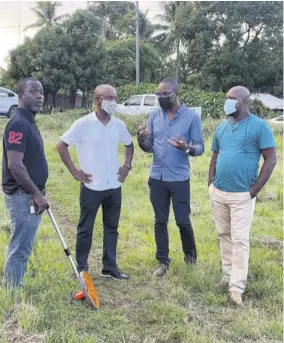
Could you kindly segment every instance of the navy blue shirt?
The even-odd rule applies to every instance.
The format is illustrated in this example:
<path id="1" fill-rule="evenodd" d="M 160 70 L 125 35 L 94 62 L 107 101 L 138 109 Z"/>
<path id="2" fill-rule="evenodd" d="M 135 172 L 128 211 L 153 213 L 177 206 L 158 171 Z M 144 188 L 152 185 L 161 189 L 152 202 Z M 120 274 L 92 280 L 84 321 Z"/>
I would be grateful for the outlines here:
<path id="1" fill-rule="evenodd" d="M 256 183 L 258 176 L 258 172 L 259 162 L 261 154 L 261 150 L 269 148 L 275 147 L 274 137 L 272 131 L 267 123 L 262 119 L 254 115 L 250 115 L 235 125 L 232 119 L 228 119 L 217 127 L 213 138 L 212 151 L 218 153 L 216 165 L 216 173 L 214 182 L 214 186 L 219 189 L 226 192 L 249 192 L 250 187 Z"/>
<path id="2" fill-rule="evenodd" d="M 156 179 L 170 182 L 177 181 L 184 181 L 188 179 L 190 175 L 189 155 L 182 151 L 170 145 L 168 141 L 173 137 L 177 138 L 177 134 L 181 135 L 185 140 L 187 144 L 192 144 L 195 148 L 195 156 L 201 155 L 204 151 L 204 144 L 202 134 L 201 120 L 198 114 L 197 114 L 182 104 L 176 113 L 174 118 L 170 120 L 168 117 L 167 113 L 160 108 L 158 108 L 151 113 L 149 118 L 147 128 L 151 131 L 145 143 L 147 147 L 145 151 L 153 153 L 153 162 L 150 174 L 150 177 Z"/>
<path id="3" fill-rule="evenodd" d="M 48 175 L 48 167 L 44 151 L 44 147 L 42 138 L 35 122 L 34 116 L 26 110 L 21 108 L 17 108 L 9 120 L 5 129 L 3 140 L 2 178 L 2 186 L 4 193 L 9 194 L 15 193 L 19 186 L 11 173 L 8 167 L 7 151 L 9 150 L 18 151 L 24 153 L 23 163 L 27 170 L 32 181 L 40 190 L 44 190 Z"/>

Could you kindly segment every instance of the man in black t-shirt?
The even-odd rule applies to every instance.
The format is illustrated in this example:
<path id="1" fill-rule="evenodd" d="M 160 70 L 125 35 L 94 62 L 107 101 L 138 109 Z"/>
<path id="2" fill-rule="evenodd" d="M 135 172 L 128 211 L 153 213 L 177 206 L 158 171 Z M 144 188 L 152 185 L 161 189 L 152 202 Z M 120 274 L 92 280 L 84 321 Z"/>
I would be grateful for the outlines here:
<path id="1" fill-rule="evenodd" d="M 48 206 L 45 196 L 45 186 L 48 176 L 48 167 L 44 151 L 44 147 L 42 138 L 35 122 L 35 116 L 42 109 L 44 96 L 43 95 L 43 88 L 40 82 L 34 78 L 26 78 L 20 82 L 19 89 L 19 106 L 15 111 L 9 121 L 5 129 L 3 141 L 2 178 L 2 186 L 4 194 L 6 206 L 11 220 L 11 230 L 12 234 L 7 256 L 4 272 L 4 280 L 8 286 L 17 286 L 21 285 L 29 257 L 32 251 L 35 236 L 41 219 L 41 215 Z"/>

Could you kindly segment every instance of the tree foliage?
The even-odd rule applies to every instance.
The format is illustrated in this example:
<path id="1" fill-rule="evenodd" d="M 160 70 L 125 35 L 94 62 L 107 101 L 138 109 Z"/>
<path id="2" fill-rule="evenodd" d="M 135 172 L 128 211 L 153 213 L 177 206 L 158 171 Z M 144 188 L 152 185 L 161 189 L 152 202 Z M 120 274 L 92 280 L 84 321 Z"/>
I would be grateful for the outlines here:
<path id="1" fill-rule="evenodd" d="M 65 14 L 58 16 L 56 14 L 57 8 L 61 6 L 61 2 L 41 1 L 37 1 L 35 7 L 31 8 L 31 11 L 35 14 L 38 19 L 35 23 L 25 27 L 25 31 L 31 28 L 41 28 L 46 26 L 50 26 L 54 24 L 58 23 L 64 19 L 66 19 L 69 15 Z"/>
<path id="2" fill-rule="evenodd" d="M 229 1 L 225 2 L 217 1 L 202 2 L 198 1 L 166 1 L 161 4 L 160 24 L 154 24 L 149 21 L 147 13 L 139 13 L 140 47 L 140 81 L 146 83 L 157 83 L 165 77 L 178 77 L 180 82 L 188 84 L 190 90 L 225 92 L 234 85 L 245 85 L 253 92 L 269 92 L 277 96 L 282 96 L 283 88 L 283 32 L 282 21 L 283 3 L 275 1 Z M 25 43 L 10 51 L 8 70 L 0 70 L 1 85 L 13 88 L 22 77 L 37 76 L 43 83 L 45 92 L 54 95 L 60 91 L 66 94 L 74 94 L 79 88 L 86 94 L 99 83 L 106 82 L 119 86 L 135 82 L 136 67 L 135 38 L 136 15 L 134 2 L 122 1 L 98 2 L 88 2 L 88 10 L 79 10 L 61 22 L 62 18 L 55 15 L 60 2 L 37 2 L 35 9 L 38 13 L 40 30 L 33 38 L 26 38 Z"/>

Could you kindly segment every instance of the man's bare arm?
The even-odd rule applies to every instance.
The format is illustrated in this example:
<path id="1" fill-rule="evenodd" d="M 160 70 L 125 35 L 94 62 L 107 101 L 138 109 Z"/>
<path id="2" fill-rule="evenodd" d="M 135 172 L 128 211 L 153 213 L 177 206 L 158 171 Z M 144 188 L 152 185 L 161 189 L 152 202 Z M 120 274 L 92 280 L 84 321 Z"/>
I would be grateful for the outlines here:
<path id="1" fill-rule="evenodd" d="M 61 140 L 59 140 L 56 145 L 56 147 L 61 159 L 73 177 L 77 180 L 84 183 L 90 183 L 91 181 L 91 175 L 87 174 L 83 171 L 76 168 L 71 158 L 68 148 L 68 144 L 67 144 Z"/>
<path id="2" fill-rule="evenodd" d="M 208 186 L 214 181 L 216 172 L 216 166 L 218 154 L 218 152 L 213 152 L 210 163 L 209 169 L 208 182 Z"/>
<path id="3" fill-rule="evenodd" d="M 41 193 L 37 186 L 33 182 L 30 177 L 28 172 L 24 164 L 23 165 L 24 154 L 23 152 L 8 150 L 7 153 L 8 164 L 8 168 L 13 176 L 18 185 L 19 185 L 27 192 L 32 195 L 32 196 L 39 207 L 39 211 L 38 214 L 42 213 L 48 206 L 48 204 L 45 198 Z"/>
<path id="4" fill-rule="evenodd" d="M 254 185 L 250 187 L 250 192 L 253 199 L 260 191 L 264 186 L 269 179 L 277 162 L 276 154 L 276 150 L 273 146 L 273 148 L 270 148 L 261 150 L 262 155 L 264 159 L 264 163 L 263 164 L 257 181 Z"/>
<path id="5" fill-rule="evenodd" d="M 133 159 L 134 151 L 134 147 L 133 143 L 129 144 L 131 145 L 125 146 L 125 154 L 124 152 L 125 158 L 125 164 L 131 165 L 132 159 Z"/>

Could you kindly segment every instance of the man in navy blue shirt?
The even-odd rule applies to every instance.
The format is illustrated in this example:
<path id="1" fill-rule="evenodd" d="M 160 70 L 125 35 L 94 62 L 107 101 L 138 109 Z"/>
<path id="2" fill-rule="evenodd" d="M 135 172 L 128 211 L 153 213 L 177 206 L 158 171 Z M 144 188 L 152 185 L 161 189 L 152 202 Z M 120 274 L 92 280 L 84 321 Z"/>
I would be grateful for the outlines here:
<path id="1" fill-rule="evenodd" d="M 191 264 L 196 262 L 197 255 L 193 229 L 189 218 L 190 212 L 190 173 L 189 156 L 201 156 L 204 150 L 204 144 L 202 136 L 201 118 L 179 101 L 178 94 L 178 84 L 175 79 L 167 78 L 162 81 L 158 89 L 157 95 L 160 107 L 151 113 L 148 122 L 147 129 L 138 131 L 137 135 L 138 143 L 141 149 L 148 153 L 153 153 L 153 162 L 148 183 L 150 188 L 150 198 L 155 214 L 155 237 L 157 249 L 156 257 L 159 262 L 159 267 L 153 274 L 162 278 L 168 271 L 170 262 L 169 253 L 169 243 L 167 227 L 171 200 L 177 225 L 179 227 L 184 255 L 184 259 L 187 264 Z"/>
<path id="2" fill-rule="evenodd" d="M 42 84 L 36 78 L 26 78 L 20 82 L 19 89 L 19 105 L 9 120 L 5 129 L 3 140 L 2 179 L 2 186 L 7 210 L 11 219 L 11 239 L 8 250 L 4 271 L 4 278 L 7 286 L 13 286 L 17 287 L 21 285 L 29 257 L 31 253 L 36 233 L 41 220 L 41 215 L 48 206 L 47 200 L 44 195 L 45 191 L 45 186 L 48 176 L 48 167 L 44 151 L 43 141 L 35 121 L 36 114 L 42 109 L 44 96 Z"/>

